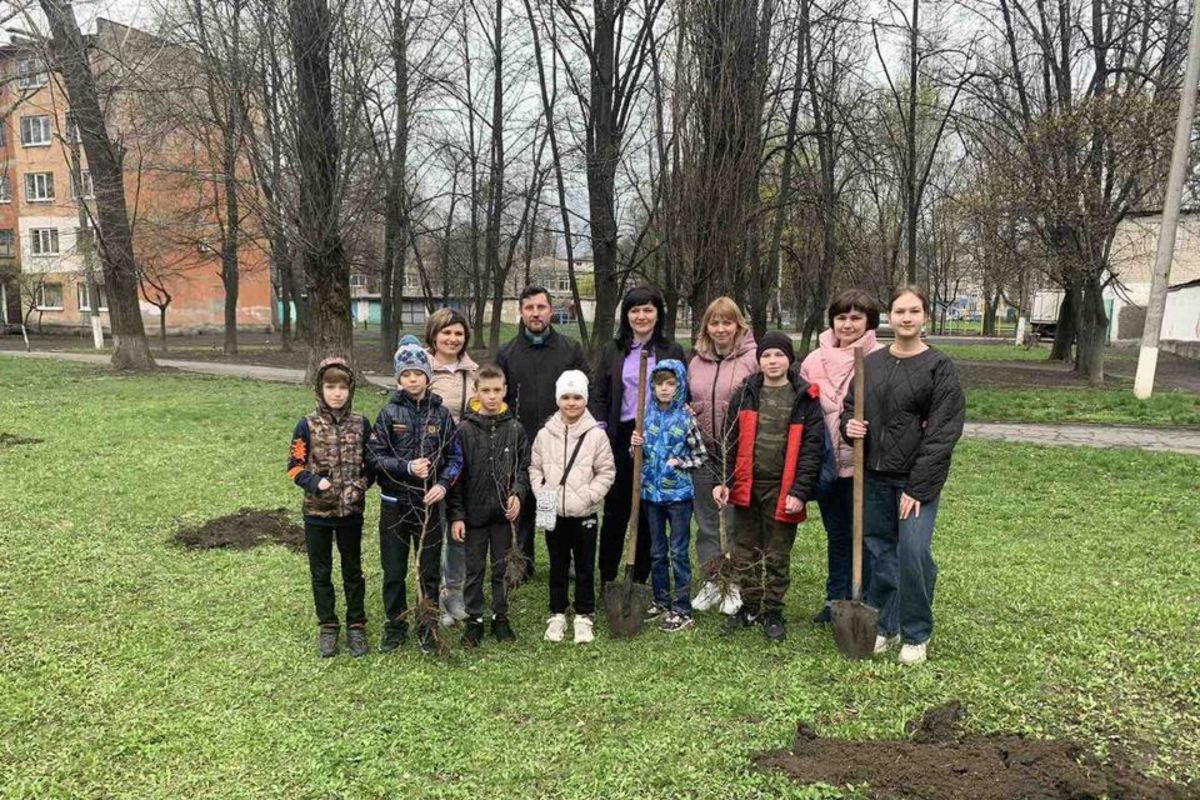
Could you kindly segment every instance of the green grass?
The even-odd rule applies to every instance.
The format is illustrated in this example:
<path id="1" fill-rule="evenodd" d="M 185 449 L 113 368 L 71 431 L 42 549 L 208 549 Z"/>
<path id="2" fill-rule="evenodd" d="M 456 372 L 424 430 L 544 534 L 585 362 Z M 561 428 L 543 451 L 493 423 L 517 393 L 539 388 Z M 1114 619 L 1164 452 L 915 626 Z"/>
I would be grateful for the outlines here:
<path id="1" fill-rule="evenodd" d="M 769 648 L 757 632 L 724 639 L 708 615 L 691 631 L 671 637 L 649 629 L 632 643 L 600 638 L 587 649 L 541 642 L 547 587 L 541 576 L 514 597 L 518 645 L 423 659 L 412 646 L 392 655 L 318 660 L 305 558 L 274 546 L 245 553 L 185 552 L 169 542 L 173 529 L 245 507 L 297 507 L 300 499 L 283 474 L 287 435 L 312 400 L 307 388 L 186 376 L 122 377 L 78 365 L 5 359 L 0 360 L 0 430 L 45 441 L 0 450 L 0 768 L 0 797 L 274 798 L 335 797 L 529 798 L 534 797 L 685 798 L 828 797 L 833 793 L 747 770 L 749 752 L 788 745 L 798 719 L 841 737 L 902 737 L 905 721 L 936 704 L 959 698 L 968 706 L 970 729 L 1077 738 L 1097 753 L 1122 745 L 1166 775 L 1200 778 L 1200 633 L 1194 614 L 1200 599 L 1200 460 L 1177 455 L 964 442 L 960 445 L 938 522 L 938 625 L 927 666 L 906 671 L 889 659 L 856 664 L 839 657 L 827 632 L 802 623 L 820 604 L 824 557 L 823 533 L 816 519 L 802 527 L 794 553 L 788 642 Z M 374 491 L 364 547 L 373 642 L 381 616 Z M 359 410 L 374 413 L 383 396 L 360 391 Z"/>
<path id="2" fill-rule="evenodd" d="M 1021 346 L 1006 344 L 975 343 L 969 344 L 936 343 L 936 348 L 956 361 L 1046 361 L 1049 350 L 1045 347 L 1026 348 Z"/>
<path id="3" fill-rule="evenodd" d="M 1200 426 L 1200 395 L 1187 392 L 1157 392 L 1147 401 L 1137 400 L 1130 389 L 993 389 L 975 388 L 967 390 L 967 415 L 971 421 L 1116 424 L 1150 426 Z"/>

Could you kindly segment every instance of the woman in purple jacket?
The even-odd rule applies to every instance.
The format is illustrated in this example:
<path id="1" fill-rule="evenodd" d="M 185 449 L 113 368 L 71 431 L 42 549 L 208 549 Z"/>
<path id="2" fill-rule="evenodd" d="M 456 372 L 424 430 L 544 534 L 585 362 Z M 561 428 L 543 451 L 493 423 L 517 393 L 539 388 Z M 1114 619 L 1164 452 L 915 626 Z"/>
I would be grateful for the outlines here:
<path id="1" fill-rule="evenodd" d="M 615 483 L 606 498 L 599 547 L 599 569 L 602 582 L 615 581 L 618 575 L 631 508 L 632 487 L 634 479 L 630 443 L 635 424 L 640 354 L 644 349 L 649 351 L 647 377 L 657 362 L 668 359 L 684 360 L 683 349 L 663 332 L 665 305 L 661 294 L 656 288 L 644 286 L 629 290 L 622 302 L 617 336 L 604 347 L 591 381 L 589 411 L 607 432 L 616 462 Z M 634 579 L 645 583 L 650 571 L 650 543 L 648 526 L 644 516 L 639 516 Z"/>
<path id="2" fill-rule="evenodd" d="M 726 415 L 731 397 L 747 377 L 759 371 L 755 338 L 740 308 L 731 298 L 723 296 L 712 301 L 704 313 L 688 367 L 688 378 L 691 407 L 699 425 L 709 457 L 706 465 L 692 474 L 696 489 L 693 504 L 698 529 L 696 537 L 696 555 L 701 567 L 721 555 L 719 536 L 719 515 L 725 514 L 727 531 L 731 531 L 732 505 L 718 511 L 712 496 L 713 485 L 723 482 L 733 467 L 731 453 L 725 459 L 722 451 L 726 429 Z M 723 599 L 715 582 L 707 581 L 692 601 L 693 608 L 701 612 L 720 604 L 722 613 L 735 614 L 741 605 L 736 587 L 731 587 Z"/>

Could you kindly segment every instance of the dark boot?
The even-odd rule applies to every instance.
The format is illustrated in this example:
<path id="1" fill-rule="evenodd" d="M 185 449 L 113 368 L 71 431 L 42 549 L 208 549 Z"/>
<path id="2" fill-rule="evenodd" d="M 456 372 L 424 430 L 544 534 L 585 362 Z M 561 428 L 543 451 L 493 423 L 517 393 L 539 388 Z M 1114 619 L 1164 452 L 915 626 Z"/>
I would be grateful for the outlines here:
<path id="1" fill-rule="evenodd" d="M 368 644 L 364 625 L 356 625 L 348 626 L 346 638 L 348 651 L 351 655 L 356 658 L 364 656 L 367 652 L 368 648 Z"/>
<path id="2" fill-rule="evenodd" d="M 766 612 L 763 621 L 765 638 L 771 642 L 782 642 L 786 637 L 786 630 L 784 617 L 780 612 L 776 611 Z"/>
<path id="3" fill-rule="evenodd" d="M 461 644 L 466 647 L 476 648 L 481 644 L 484 634 L 484 627 L 482 618 L 468 618 L 465 623 L 464 630 L 461 639 Z"/>
<path id="4" fill-rule="evenodd" d="M 492 618 L 492 632 L 498 642 L 511 642 L 516 641 L 516 636 L 507 617 L 503 616 L 497 616 Z"/>
<path id="5" fill-rule="evenodd" d="M 818 625 L 824 625 L 831 624 L 831 606 L 827 604 L 812 618 L 812 623 Z"/>
<path id="6" fill-rule="evenodd" d="M 737 613 L 727 616 L 724 623 L 724 631 L 727 633 L 733 633 L 756 624 L 758 621 L 757 617 L 749 612 L 743 606 Z"/>
<path id="7" fill-rule="evenodd" d="M 340 630 L 340 625 L 321 625 L 317 645 L 320 657 L 326 658 L 335 656 L 338 652 L 338 641 Z"/>
<path id="8" fill-rule="evenodd" d="M 401 621 L 385 623 L 383 637 L 380 642 L 379 648 L 380 652 L 389 652 L 403 646 L 407 639 L 408 631 L 407 624 Z"/>

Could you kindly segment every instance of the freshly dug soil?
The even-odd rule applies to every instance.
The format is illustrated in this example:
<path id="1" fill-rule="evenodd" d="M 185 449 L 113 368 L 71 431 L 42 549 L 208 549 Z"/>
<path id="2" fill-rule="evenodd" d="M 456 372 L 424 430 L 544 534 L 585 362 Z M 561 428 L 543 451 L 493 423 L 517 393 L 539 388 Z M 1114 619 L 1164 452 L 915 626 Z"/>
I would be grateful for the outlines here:
<path id="1" fill-rule="evenodd" d="M 299 552 L 305 551 L 304 528 L 291 520 L 287 509 L 279 508 L 272 510 L 243 508 L 234 514 L 212 519 L 198 527 L 179 529 L 173 537 L 180 544 L 191 549 L 215 549 L 222 548 L 243 550 L 270 543 L 279 544 Z"/>
<path id="2" fill-rule="evenodd" d="M 40 443 L 43 439 L 26 437 L 21 436 L 4 432 L 0 432 L 0 449 L 4 449 L 21 445 Z"/>
<path id="3" fill-rule="evenodd" d="M 862 788 L 873 798 L 920 798 L 924 800 L 1049 800 L 1061 798 L 1072 800 L 1172 800 L 1200 797 L 1200 789 L 1171 783 L 1143 775 L 1125 763 L 1114 759 L 1104 764 L 1078 744 L 1069 741 L 1035 740 L 1013 735 L 963 736 L 960 727 L 965 712 L 957 702 L 933 709 L 907 726 L 911 741 L 853 741 L 822 739 L 807 724 L 799 723 L 792 750 L 769 751 L 752 756 L 752 764 L 761 769 L 783 772 L 797 782 Z"/>

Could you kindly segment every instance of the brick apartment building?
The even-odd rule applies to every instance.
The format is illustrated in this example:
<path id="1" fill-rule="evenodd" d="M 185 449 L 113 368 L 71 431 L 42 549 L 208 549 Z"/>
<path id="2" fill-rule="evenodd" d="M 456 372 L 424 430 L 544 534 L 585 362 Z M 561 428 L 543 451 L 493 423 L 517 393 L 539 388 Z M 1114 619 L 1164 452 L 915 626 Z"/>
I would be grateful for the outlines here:
<path id="1" fill-rule="evenodd" d="M 86 274 L 90 268 L 98 282 L 101 317 L 107 330 L 106 300 L 98 257 L 90 253 L 90 231 L 81 229 L 81 204 L 94 205 L 95 195 L 60 76 L 48 71 L 38 49 L 17 43 L 0 46 L 0 272 L 0 323 L 17 324 L 34 303 L 30 321 L 46 328 L 73 329 L 89 327 L 90 302 Z M 125 149 L 125 192 L 135 236 L 134 251 L 140 266 L 156 274 L 172 295 L 165 319 L 170 333 L 222 329 L 224 292 L 220 277 L 219 245 L 209 244 L 204 229 L 217 227 L 209 209 L 214 208 L 212 170 L 199 163 L 201 147 L 184 132 L 164 135 L 129 119 L 137 104 L 120 102 L 120 87 L 108 87 L 112 92 L 107 107 L 110 131 L 120 130 Z M 272 292 L 266 253 L 252 242 L 253 232 L 239 245 L 240 285 L 237 319 L 240 327 L 268 329 L 272 326 Z M 105 63 L 108 54 L 154 42 L 151 36 L 102 19 L 97 24 L 94 68 L 109 81 L 120 71 Z M 144 323 L 150 335 L 159 329 L 160 310 L 140 295 Z M 79 157 L 78 180 L 71 164 Z"/>

